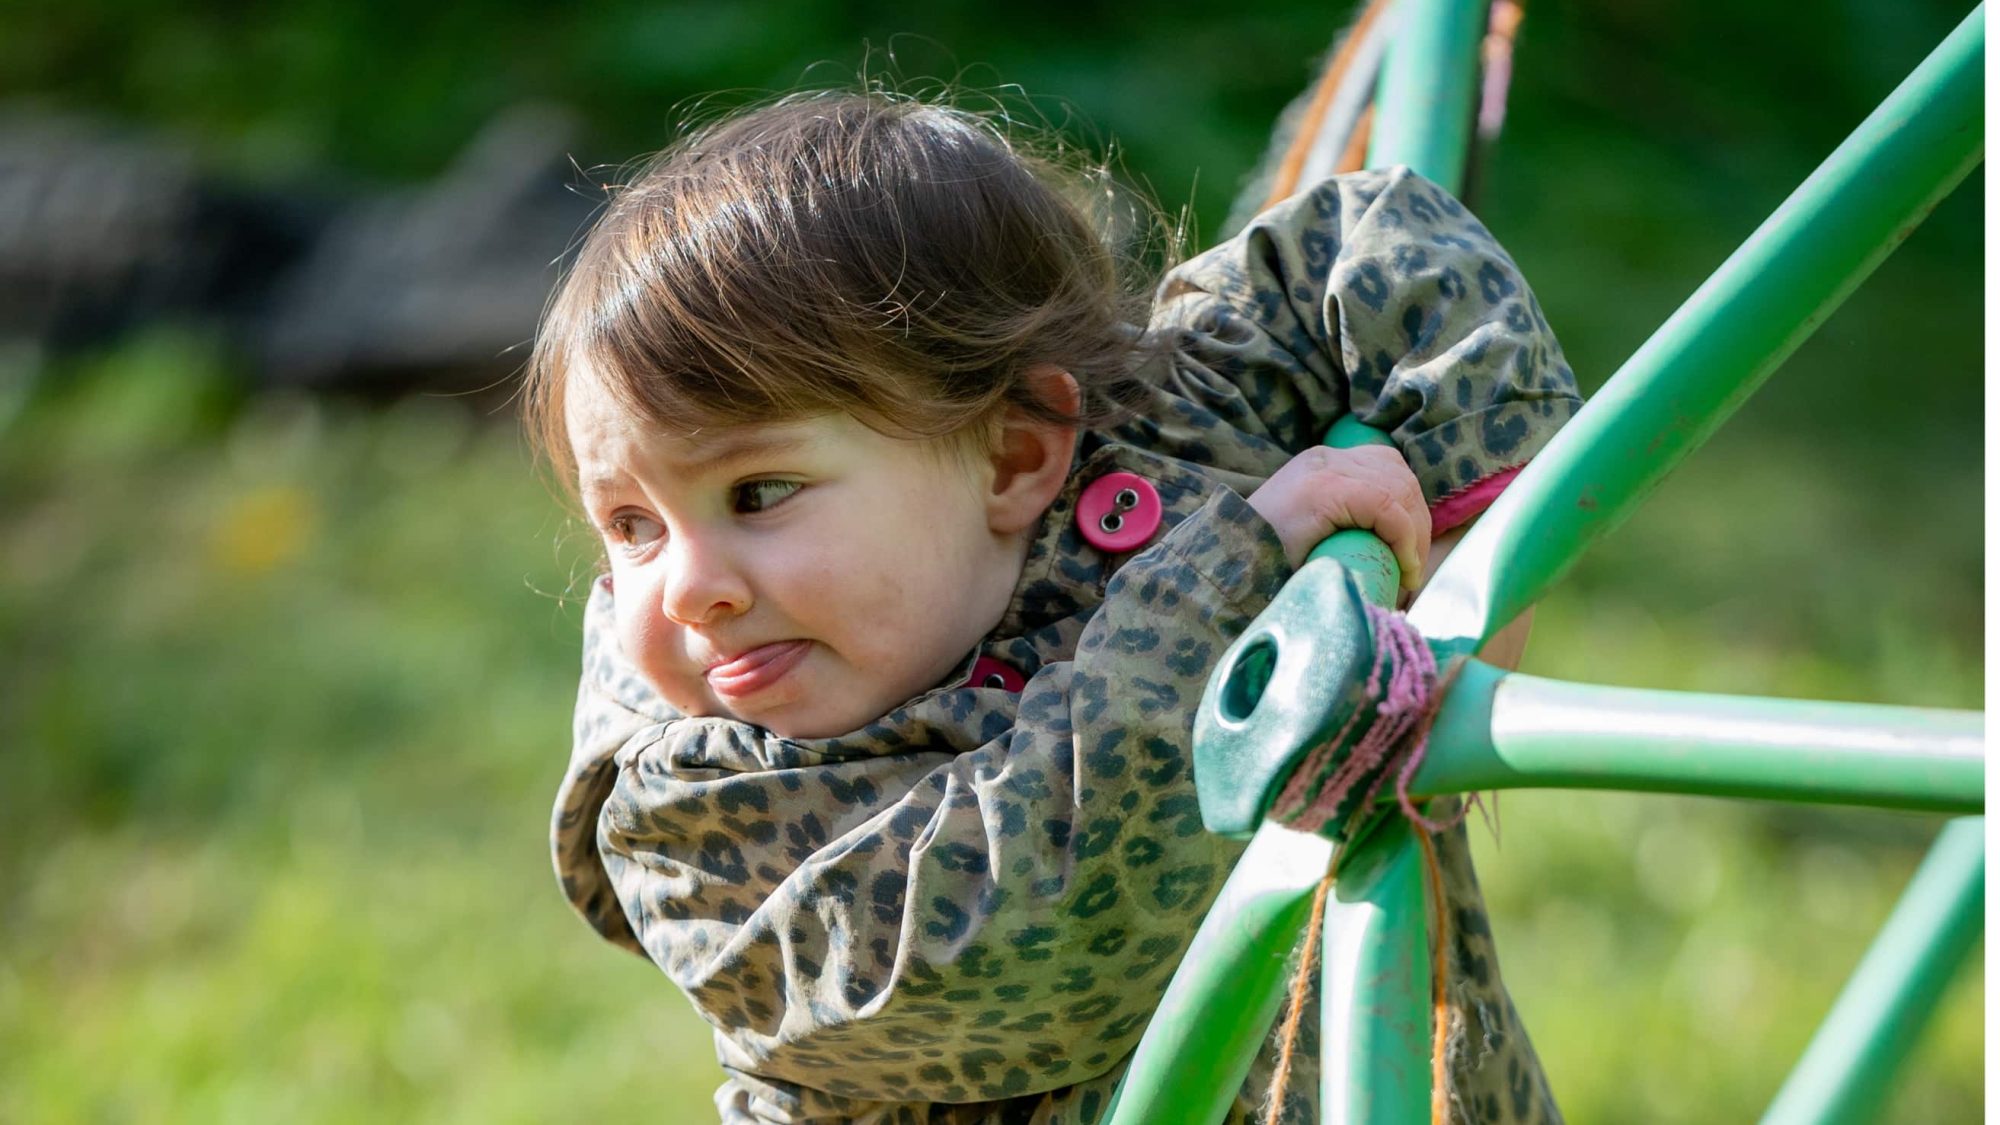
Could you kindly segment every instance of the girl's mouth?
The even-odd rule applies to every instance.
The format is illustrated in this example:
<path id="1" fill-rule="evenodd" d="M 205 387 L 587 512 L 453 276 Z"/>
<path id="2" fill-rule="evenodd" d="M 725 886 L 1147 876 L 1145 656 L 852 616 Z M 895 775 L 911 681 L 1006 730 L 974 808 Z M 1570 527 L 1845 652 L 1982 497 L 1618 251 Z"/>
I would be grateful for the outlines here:
<path id="1" fill-rule="evenodd" d="M 745 698 L 773 685 L 790 672 L 809 651 L 811 642 L 804 640 L 790 640 L 760 646 L 707 669 L 704 674 L 711 689 L 721 696 L 734 699 Z"/>

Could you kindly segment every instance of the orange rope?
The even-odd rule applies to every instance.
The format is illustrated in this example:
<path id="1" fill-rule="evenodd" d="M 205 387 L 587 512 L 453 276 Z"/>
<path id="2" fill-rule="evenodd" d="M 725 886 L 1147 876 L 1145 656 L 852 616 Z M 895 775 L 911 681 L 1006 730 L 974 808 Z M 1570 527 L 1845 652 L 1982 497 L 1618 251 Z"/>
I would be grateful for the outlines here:
<path id="1" fill-rule="evenodd" d="M 1412 825 L 1422 853 L 1433 944 L 1430 951 L 1432 1019 L 1431 1072 L 1431 1125 L 1450 1125 L 1452 1115 L 1450 1077 L 1447 1054 L 1450 1034 L 1450 1012 L 1447 985 L 1450 916 L 1444 900 L 1443 874 L 1433 836 L 1419 825 Z M 1280 1125 L 1303 1012 L 1322 932 L 1327 898 L 1336 876 L 1331 871 L 1317 884 L 1299 963 L 1292 982 L 1287 1013 L 1279 1034 L 1281 1045 L 1263 1125 Z"/>
<path id="2" fill-rule="evenodd" d="M 1323 75 L 1297 132 L 1281 163 L 1269 195 L 1262 206 L 1266 208 L 1288 197 L 1297 190 L 1299 179 L 1324 117 L 1347 70 L 1351 66 L 1368 29 L 1388 6 L 1389 0 L 1371 0 L 1342 43 Z"/>
<path id="3" fill-rule="evenodd" d="M 1326 900 L 1335 876 L 1330 872 L 1317 884 L 1299 967 L 1293 981 L 1287 1015 L 1281 1031 L 1281 1054 L 1276 1068 L 1264 1125 L 1280 1125 L 1283 1113 L 1284 1099 L 1293 1061 L 1298 1032 L 1323 923 Z"/>
<path id="4" fill-rule="evenodd" d="M 1372 134 L 1372 122 L 1374 107 L 1372 103 L 1364 108 L 1357 121 L 1348 143 L 1335 167 L 1335 173 L 1347 173 L 1361 170 L 1365 165 L 1367 153 Z"/>
<path id="5" fill-rule="evenodd" d="M 1431 1081 L 1432 1089 L 1431 1119 L 1434 1125 L 1449 1125 L 1451 1117 L 1449 1068 L 1447 1057 L 1451 1016 L 1446 985 L 1449 915 L 1444 900 L 1443 877 L 1435 843 L 1431 833 L 1417 825 L 1415 832 L 1423 854 L 1433 936 L 1431 975 L 1433 1040 Z"/>

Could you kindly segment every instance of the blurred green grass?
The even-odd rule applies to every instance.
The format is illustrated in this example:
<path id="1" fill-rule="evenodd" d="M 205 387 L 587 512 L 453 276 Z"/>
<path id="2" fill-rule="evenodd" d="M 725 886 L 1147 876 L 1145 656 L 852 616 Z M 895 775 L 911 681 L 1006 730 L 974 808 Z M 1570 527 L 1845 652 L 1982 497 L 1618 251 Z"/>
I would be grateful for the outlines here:
<path id="1" fill-rule="evenodd" d="M 163 329 L 48 368 L 31 395 L 0 379 L 0 552 L 0 1121 L 707 1121 L 716 1072 L 705 1030 L 656 970 L 601 943 L 569 915 L 548 871 L 543 829 L 564 756 L 578 642 L 574 603 L 591 554 L 535 475 L 506 411 L 465 399 L 415 397 L 383 409 L 277 394 L 246 399 L 231 359 L 198 333 Z M 581 160 L 620 159 L 659 140 L 666 105 L 701 88 L 789 85 L 814 63 L 912 29 L 1038 94 L 1067 100 L 1122 142 L 1127 167 L 1212 228 L 1329 15 L 1286 5 L 1218 24 L 1212 7 L 1166 5 L 1146 23 L 1070 4 L 988 30 L 970 5 L 938 4 L 922 17 L 774 2 L 754 21 L 733 10 L 614 2 L 564 22 L 494 4 L 389 15 L 365 7 L 304 5 L 257 24 L 139 4 L 118 21 L 35 0 L 0 38 L 0 89 L 133 114 L 193 135 L 215 164 L 265 176 L 321 160 L 362 175 L 404 176 L 432 171 L 498 106 L 527 95 L 572 99 L 598 130 Z M 1527 670 L 1591 682 L 1978 708 L 1983 649 L 1979 174 L 1740 413 L 1540 608 Z M 1503 798 L 1501 843 L 1474 829 L 1506 973 L 1572 1122 L 1748 1120 L 1769 1098 L 1920 856 L 1936 818 L 1656 797 L 1520 793 Z M 1481 213 L 1523 265 L 1587 388 L 1602 381 L 1960 13 L 1958 6 L 1860 3 L 1789 24 L 1780 4 L 1582 5 L 1556 2 L 1530 10 L 1504 147 L 1482 169 Z M 1889 1121 L 1975 1121 L 1983 1098 L 1980 970 L 1963 971 L 1889 1110 Z M 1297 70 L 1239 60 L 1299 57 Z"/>
<path id="2" fill-rule="evenodd" d="M 0 1119 L 21 1121 L 704 1120 L 715 1073 L 704 1029 L 668 983 L 570 918 L 549 876 L 542 828 L 562 760 L 576 649 L 576 608 L 562 596 L 590 573 L 589 551 L 535 477 L 514 424 L 461 400 L 419 397 L 379 410 L 283 395 L 239 400 L 200 339 L 164 334 L 109 352 L 24 408 L 0 442 L 0 746 L 0 934 Z M 1920 855 L 1936 818 L 1649 797 L 1507 794 L 1500 845 L 1476 831 L 1507 973 L 1572 1121 L 1746 1119 L 1769 1097 Z M 1894 508 L 1831 465 L 1751 435 L 1721 437 L 1541 609 L 1528 670 L 1597 682 L 1978 707 L 1977 545 L 1961 528 L 1979 489 L 1945 473 L 1920 512 Z M 1980 973 L 1964 972 L 1895 1102 L 1894 1120 L 1972 1120 L 1982 1099 Z"/>
<path id="3" fill-rule="evenodd" d="M 235 402 L 198 342 L 169 336 L 122 348 L 16 419 L 0 459 L 0 638 L 9 657 L 0 695 L 0 804 L 0 1121 L 548 1121 L 582 1117 L 702 1120 L 715 1071 L 705 1031 L 650 966 L 601 944 L 569 915 L 548 869 L 545 829 L 574 687 L 577 623 L 560 596 L 576 571 L 558 558 L 562 521 L 534 484 L 515 431 L 454 401 L 417 397 L 378 413 L 287 396 Z"/>

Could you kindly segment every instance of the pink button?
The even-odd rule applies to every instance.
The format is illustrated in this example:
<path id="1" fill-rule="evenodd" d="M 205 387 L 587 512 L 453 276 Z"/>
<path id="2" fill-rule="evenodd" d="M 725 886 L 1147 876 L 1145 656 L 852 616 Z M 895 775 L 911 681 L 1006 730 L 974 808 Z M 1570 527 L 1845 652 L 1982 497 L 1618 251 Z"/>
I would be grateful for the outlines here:
<path id="1" fill-rule="evenodd" d="M 1147 480 L 1129 472 L 1113 472 L 1094 480 L 1083 489 L 1077 503 L 1076 518 L 1081 533 L 1091 545 L 1107 553 L 1118 554 L 1135 550 L 1153 536 L 1162 521 L 1162 507 L 1157 491 Z"/>
<path id="2" fill-rule="evenodd" d="M 1011 693 L 1018 693 L 1025 687 L 1025 680 L 1017 670 L 991 657 L 981 656 L 975 660 L 971 673 L 964 687 L 988 687 L 1001 688 Z"/>

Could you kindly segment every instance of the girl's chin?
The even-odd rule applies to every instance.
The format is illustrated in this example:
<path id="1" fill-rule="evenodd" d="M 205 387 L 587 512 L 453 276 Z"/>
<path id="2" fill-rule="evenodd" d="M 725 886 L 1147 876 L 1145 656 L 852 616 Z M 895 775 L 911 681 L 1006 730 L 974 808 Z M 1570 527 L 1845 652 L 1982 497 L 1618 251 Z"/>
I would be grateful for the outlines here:
<path id="1" fill-rule="evenodd" d="M 938 685 L 927 685 L 912 690 L 888 689 L 879 684 L 835 685 L 826 684 L 827 667 L 808 658 L 781 680 L 739 701 L 730 700 L 705 685 L 700 698 L 675 709 L 686 716 L 724 718 L 754 726 L 779 737 L 798 740 L 828 738 L 852 734 Z"/>
<path id="2" fill-rule="evenodd" d="M 781 737 L 800 740 L 826 738 L 853 733 L 880 715 L 853 717 L 828 714 L 817 715 L 801 712 L 743 720 L 759 726 Z"/>
<path id="3" fill-rule="evenodd" d="M 920 674 L 906 677 L 907 682 L 892 684 L 877 682 L 850 683 L 840 686 L 826 686 L 823 680 L 813 683 L 801 682 L 801 697 L 787 706 L 762 708 L 759 715 L 742 718 L 779 736 L 794 739 L 817 739 L 851 735 L 935 690 L 956 685 L 946 679 Z M 938 677 L 950 677 L 958 663 L 954 660 Z M 832 674 L 851 676 L 851 665 Z M 820 675 L 827 676 L 826 665 L 822 665 Z"/>
<path id="4" fill-rule="evenodd" d="M 754 715 L 745 716 L 741 719 L 781 737 L 798 740 L 828 738 L 852 734 L 892 710 L 891 706 L 875 707 L 867 704 L 857 707 L 850 693 L 848 705 L 843 707 L 812 705 L 825 702 L 818 700 L 802 701 L 795 706 L 776 708 Z"/>

